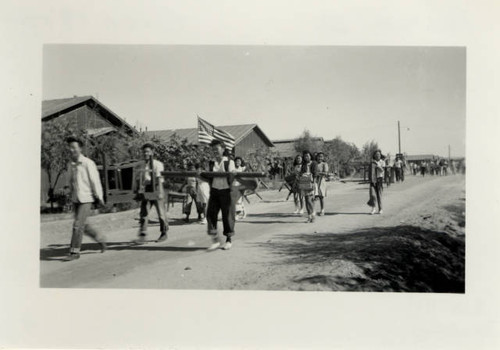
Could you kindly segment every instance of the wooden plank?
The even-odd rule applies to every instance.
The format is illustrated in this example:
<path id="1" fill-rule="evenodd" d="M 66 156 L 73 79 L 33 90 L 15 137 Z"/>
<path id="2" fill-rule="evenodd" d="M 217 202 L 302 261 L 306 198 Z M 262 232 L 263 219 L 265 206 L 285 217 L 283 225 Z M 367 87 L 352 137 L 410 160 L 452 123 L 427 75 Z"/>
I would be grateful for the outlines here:
<path id="1" fill-rule="evenodd" d="M 161 173 L 163 176 L 168 178 L 175 177 L 199 177 L 199 176 L 207 178 L 221 177 L 225 177 L 230 175 L 236 178 L 254 178 L 267 177 L 267 174 L 263 172 L 242 172 L 238 173 L 218 172 L 203 172 L 199 173 L 195 171 L 165 171 Z"/>

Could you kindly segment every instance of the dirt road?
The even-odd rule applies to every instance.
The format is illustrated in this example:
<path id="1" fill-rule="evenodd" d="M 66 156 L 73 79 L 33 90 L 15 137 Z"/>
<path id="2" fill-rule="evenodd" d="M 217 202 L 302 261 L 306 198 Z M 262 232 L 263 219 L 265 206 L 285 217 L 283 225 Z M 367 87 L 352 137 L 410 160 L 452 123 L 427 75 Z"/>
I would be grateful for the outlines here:
<path id="1" fill-rule="evenodd" d="M 369 215 L 367 186 L 354 183 L 330 183 L 325 215 L 312 224 L 305 224 L 306 218 L 293 215 L 293 201 L 284 202 L 287 193 L 274 191 L 262 192 L 263 202 L 253 196 L 253 203 L 247 206 L 251 214 L 243 221 L 237 222 L 234 244 L 230 251 L 219 250 L 209 253 L 204 250 L 210 243 L 203 226 L 196 223 L 184 224 L 177 208 L 173 211 L 168 241 L 161 243 L 150 242 L 141 246 L 129 243 L 136 237 L 138 226 L 138 210 L 113 214 L 99 215 L 90 219 L 106 234 L 110 249 L 102 255 L 98 247 L 85 237 L 81 259 L 64 263 L 59 260 L 67 252 L 70 236 L 71 220 L 41 223 L 41 287 L 113 288 L 237 289 L 256 290 L 324 290 L 464 292 L 464 273 L 465 177 L 457 175 L 445 177 L 408 177 L 404 183 L 394 184 L 384 190 L 384 215 Z M 159 233 L 158 225 L 151 225 L 149 238 L 156 239 Z"/>

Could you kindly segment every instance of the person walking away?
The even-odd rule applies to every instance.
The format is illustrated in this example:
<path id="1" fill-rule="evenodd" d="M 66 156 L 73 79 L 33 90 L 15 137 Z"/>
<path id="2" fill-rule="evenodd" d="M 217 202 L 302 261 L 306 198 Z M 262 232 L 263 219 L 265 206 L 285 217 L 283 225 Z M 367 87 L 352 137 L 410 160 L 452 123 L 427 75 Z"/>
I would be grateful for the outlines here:
<path id="1" fill-rule="evenodd" d="M 405 178 L 405 173 L 407 170 L 408 169 L 406 161 L 402 155 L 400 158 L 401 162 L 401 182 L 404 182 Z"/>
<path id="2" fill-rule="evenodd" d="M 403 163 L 400 157 L 398 156 L 397 156 L 395 161 L 394 164 L 396 178 L 396 182 L 400 182 L 402 179 L 402 167 Z"/>
<path id="3" fill-rule="evenodd" d="M 207 251 L 212 251 L 218 249 L 221 245 L 217 230 L 217 223 L 219 211 L 222 215 L 223 229 L 223 234 L 226 238 L 226 242 L 222 249 L 229 250 L 232 246 L 232 238 L 235 233 L 234 229 L 235 223 L 235 204 L 234 197 L 231 192 L 231 188 L 233 180 L 231 174 L 235 172 L 235 166 L 234 161 L 223 155 L 225 148 L 224 144 L 218 140 L 211 141 L 211 150 L 214 155 L 212 160 L 209 163 L 209 172 L 228 172 L 228 177 L 215 177 L 207 179 L 210 185 L 210 193 L 207 210 L 207 233 L 212 239 L 212 243 Z"/>
<path id="4" fill-rule="evenodd" d="M 158 199 L 150 200 L 142 197 L 140 208 L 140 221 L 139 236 L 135 242 L 139 244 L 146 242 L 147 231 L 148 227 L 148 218 L 150 210 L 154 206 L 157 213 L 160 225 L 160 235 L 156 242 L 163 242 L 168 238 L 167 233 L 169 228 L 165 212 L 164 188 L 163 187 L 164 179 L 161 173 L 164 171 L 164 167 L 163 163 L 153 158 L 154 154 L 154 145 L 151 143 L 145 143 L 142 147 L 142 151 L 143 159 L 139 165 L 142 183 L 146 191 L 158 191 Z M 152 188 L 153 184 L 152 177 L 155 176 L 155 189 Z M 152 161 L 152 170 L 151 167 L 151 159 Z"/>
<path id="5" fill-rule="evenodd" d="M 186 215 L 185 222 L 189 224 L 189 219 L 191 212 L 193 202 L 195 204 L 198 216 L 198 221 L 202 221 L 205 215 L 201 204 L 198 199 L 198 181 L 197 177 L 193 176 L 194 177 L 187 177 L 185 184 L 185 192 L 187 195 L 187 201 L 184 207 L 184 214 Z M 188 168 L 189 171 L 196 171 L 195 165 L 189 163 Z"/>
<path id="6" fill-rule="evenodd" d="M 381 214 L 383 213 L 382 204 L 382 192 L 383 188 L 384 168 L 384 163 L 382 159 L 382 154 L 380 150 L 376 150 L 373 154 L 371 163 L 369 169 L 369 177 L 370 181 L 369 194 L 369 200 L 367 204 L 372 207 L 371 215 L 376 214 L 376 205 L 375 200 L 378 205 L 378 213 Z"/>
<path id="7" fill-rule="evenodd" d="M 300 174 L 299 179 L 299 188 L 301 191 L 304 198 L 306 207 L 308 214 L 308 223 L 314 223 L 316 215 L 314 208 L 315 186 L 315 179 L 317 175 L 317 163 L 312 160 L 312 154 L 308 151 L 304 151 L 302 155 L 303 160 Z"/>
<path id="8" fill-rule="evenodd" d="M 426 169 L 427 169 L 427 165 L 425 161 L 422 161 L 420 164 L 420 169 L 422 177 L 425 177 Z"/>
<path id="9" fill-rule="evenodd" d="M 236 216 L 236 220 L 241 220 L 247 217 L 247 212 L 243 202 L 244 196 L 244 190 L 239 189 L 242 185 L 236 178 L 233 182 L 232 191 L 235 192 L 233 195 L 237 198 L 235 206 Z M 237 173 L 246 171 L 246 167 L 244 162 L 241 157 L 236 157 L 234 161 L 235 163 L 235 172 Z"/>
<path id="10" fill-rule="evenodd" d="M 293 193 L 294 198 L 295 208 L 294 214 L 302 215 L 304 212 L 304 198 L 298 186 L 297 180 L 300 175 L 302 167 L 302 162 L 303 160 L 301 155 L 300 154 L 295 157 L 295 159 L 293 165 L 293 172 L 295 173 L 296 181 L 294 181 L 294 183 L 292 187 Z"/>
<path id="11" fill-rule="evenodd" d="M 317 163 L 317 173 L 315 181 L 317 185 L 317 190 L 316 197 L 319 201 L 320 205 L 320 209 L 319 216 L 324 216 L 325 212 L 324 205 L 324 199 L 327 195 L 327 188 L 326 177 L 328 176 L 329 168 L 328 164 L 325 161 L 325 157 L 323 152 L 319 152 L 316 159 Z"/>
<path id="12" fill-rule="evenodd" d="M 446 176 L 447 174 L 447 162 L 443 157 L 440 161 L 440 166 L 441 176 Z"/>
<path id="13" fill-rule="evenodd" d="M 68 166 L 69 172 L 69 190 L 73 204 L 74 212 L 75 212 L 69 253 L 63 261 L 72 261 L 80 258 L 80 251 L 84 233 L 94 239 L 101 246 L 101 252 L 104 252 L 107 248 L 104 236 L 87 223 L 87 219 L 91 212 L 93 202 L 103 207 L 103 191 L 98 171 L 96 165 L 93 161 L 82 154 L 82 148 L 83 144 L 80 139 L 73 137 L 69 137 L 66 141 L 68 146 L 71 160 Z"/>
<path id="14" fill-rule="evenodd" d="M 392 168 L 390 160 L 390 157 L 386 157 L 385 161 L 384 159 L 385 164 L 384 171 L 384 178 L 386 186 L 389 187 L 391 182 L 391 178 Z"/>

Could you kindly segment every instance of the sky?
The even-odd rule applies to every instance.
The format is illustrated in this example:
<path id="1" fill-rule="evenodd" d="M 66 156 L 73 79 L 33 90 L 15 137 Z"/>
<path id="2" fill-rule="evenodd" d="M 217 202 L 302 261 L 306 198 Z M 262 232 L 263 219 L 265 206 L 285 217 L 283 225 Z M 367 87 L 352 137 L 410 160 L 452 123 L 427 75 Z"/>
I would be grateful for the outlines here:
<path id="1" fill-rule="evenodd" d="M 340 136 L 343 140 L 354 143 L 359 147 L 371 140 L 376 141 L 384 153 L 398 153 L 398 120 L 401 126 L 401 149 L 408 154 L 432 154 L 447 156 L 450 145 L 452 156 L 465 156 L 466 66 L 466 50 L 462 47 L 378 47 L 356 46 L 186 46 L 170 45 L 145 46 L 137 45 L 45 45 L 43 52 L 43 100 L 86 95 L 97 96 L 100 101 L 132 125 L 153 130 L 192 128 L 197 126 L 197 114 L 215 125 L 246 124 L 257 123 L 270 139 L 274 140 L 298 137 L 305 129 L 327 140 Z"/>

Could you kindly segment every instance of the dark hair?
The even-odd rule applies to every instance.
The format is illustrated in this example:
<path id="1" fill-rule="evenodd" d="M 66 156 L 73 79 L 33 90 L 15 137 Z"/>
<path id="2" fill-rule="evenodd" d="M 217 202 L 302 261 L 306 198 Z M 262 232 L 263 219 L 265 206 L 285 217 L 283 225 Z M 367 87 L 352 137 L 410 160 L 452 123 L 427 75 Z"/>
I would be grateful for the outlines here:
<path id="1" fill-rule="evenodd" d="M 324 152 L 318 152 L 316 155 L 316 160 L 318 160 L 319 156 L 322 155 L 324 156 L 325 155 Z"/>
<path id="2" fill-rule="evenodd" d="M 143 144 L 141 148 L 143 151 L 146 148 L 150 148 L 152 150 L 156 149 L 155 148 L 153 144 L 149 142 L 148 142 L 144 144 Z"/>
<path id="3" fill-rule="evenodd" d="M 219 140 L 215 139 L 211 141 L 210 145 L 211 147 L 219 145 L 221 145 L 221 147 L 225 148 L 225 146 L 223 142 Z"/>
<path id="4" fill-rule="evenodd" d="M 375 155 L 377 152 L 380 153 L 382 159 L 382 156 L 383 158 L 382 151 L 379 149 L 375 150 L 372 154 L 372 159 L 374 159 Z"/>
<path id="5" fill-rule="evenodd" d="M 295 166 L 301 164 L 301 162 L 299 163 L 297 162 L 297 158 L 300 157 L 301 157 L 302 161 L 303 159 L 303 158 L 301 154 L 297 154 L 294 160 L 293 165 Z"/>
<path id="6" fill-rule="evenodd" d="M 303 159 L 305 155 L 308 154 L 309 154 L 309 155 L 311 158 L 312 161 L 312 155 L 310 151 L 306 150 L 305 149 L 302 153 L 302 155 Z"/>
<path id="7" fill-rule="evenodd" d="M 69 144 L 73 143 L 74 142 L 78 143 L 78 144 L 81 148 L 83 145 L 83 141 L 79 138 L 75 136 L 70 136 L 66 138 L 66 143 Z"/>
<path id="8" fill-rule="evenodd" d="M 226 148 L 224 148 L 223 154 L 223 156 L 228 157 L 228 159 L 233 159 L 234 157 L 234 155 Z M 224 145 L 222 146 L 224 147 Z"/>
<path id="9" fill-rule="evenodd" d="M 244 161 L 241 157 L 237 156 L 239 157 L 235 157 L 234 162 L 239 159 L 241 162 L 241 166 L 245 166 L 245 162 Z"/>

